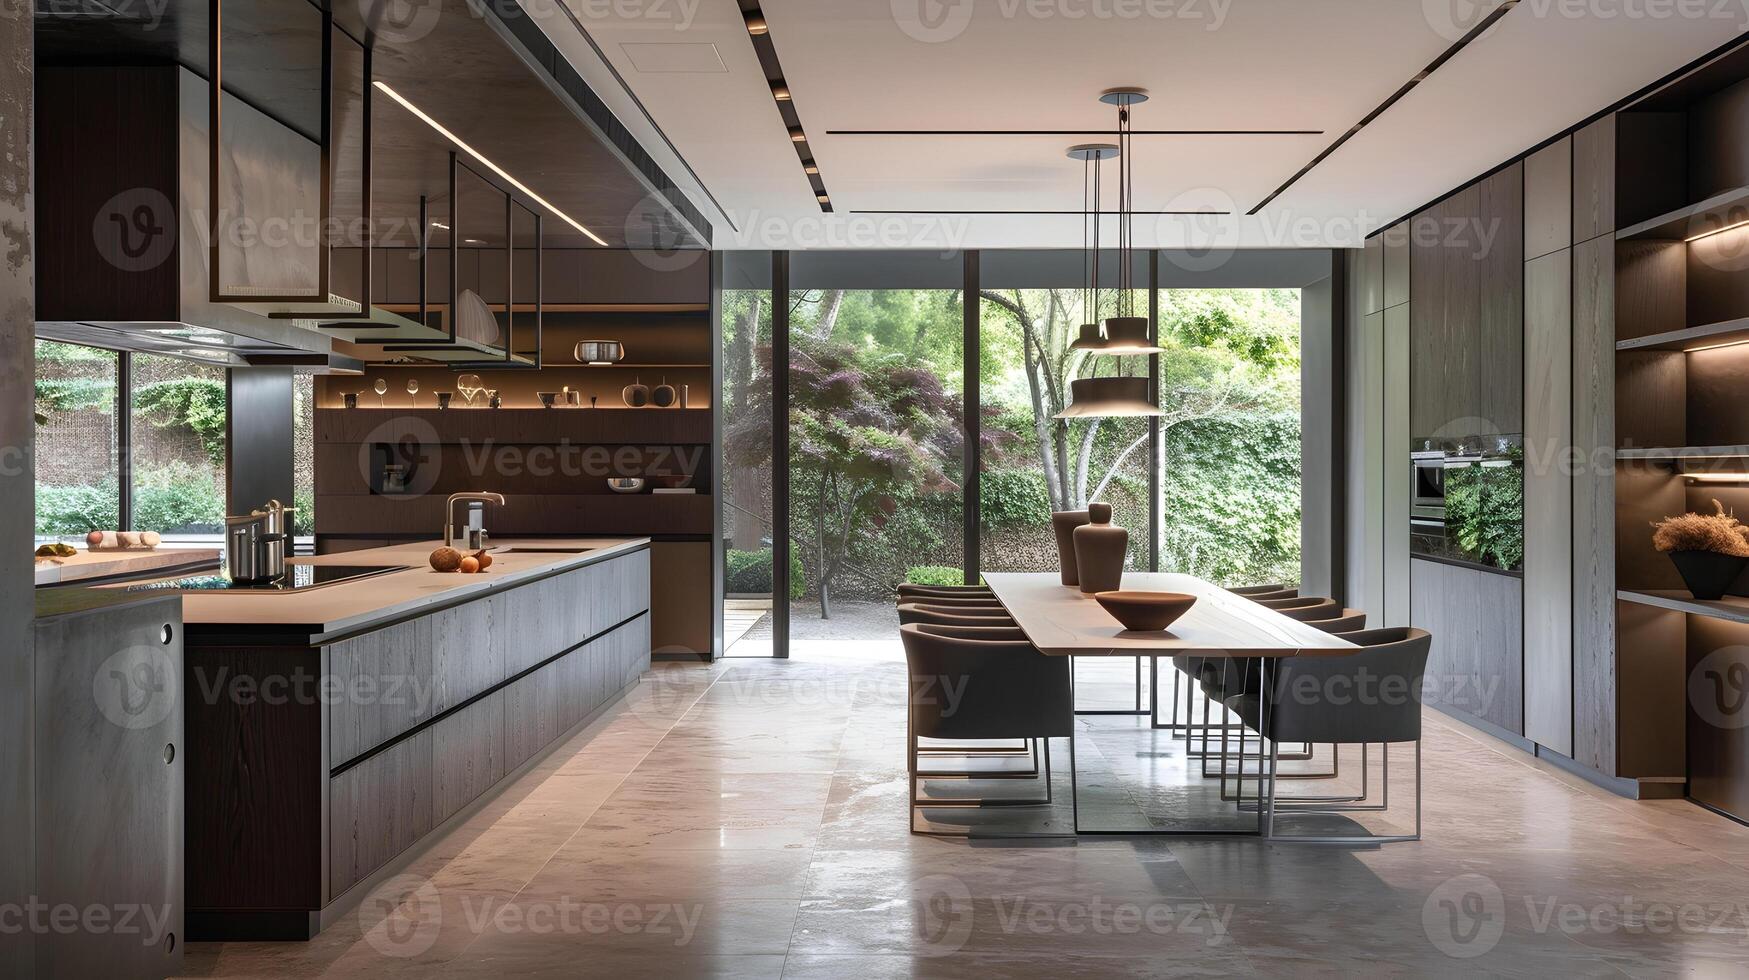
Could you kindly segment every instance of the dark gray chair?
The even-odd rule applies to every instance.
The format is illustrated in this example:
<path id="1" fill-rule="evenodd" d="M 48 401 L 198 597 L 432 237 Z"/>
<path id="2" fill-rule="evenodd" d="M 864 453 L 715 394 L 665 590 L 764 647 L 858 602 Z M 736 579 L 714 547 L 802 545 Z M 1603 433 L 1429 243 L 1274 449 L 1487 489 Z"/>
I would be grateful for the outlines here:
<path id="1" fill-rule="evenodd" d="M 1344 608 L 1338 616 L 1323 619 L 1301 620 L 1307 624 L 1325 632 L 1338 634 L 1353 632 L 1365 629 L 1367 614 L 1361 610 Z"/>
<path id="2" fill-rule="evenodd" d="M 987 627 L 970 629 L 912 623 L 901 626 L 900 635 L 906 654 L 909 681 L 907 751 L 910 808 L 908 822 L 913 833 L 944 834 L 915 830 L 916 809 L 1044 806 L 1052 804 L 1049 738 L 1072 736 L 1073 716 L 1069 659 L 1043 655 L 1014 630 Z M 919 738 L 956 741 L 1029 740 L 1042 749 L 1042 777 L 1046 788 L 1043 798 L 1001 799 L 971 798 L 919 799 L 918 780 L 940 777 L 919 769 Z"/>
<path id="3" fill-rule="evenodd" d="M 1327 597 L 1295 595 L 1286 597 L 1258 599 L 1254 599 L 1258 604 L 1267 608 L 1278 610 L 1282 610 L 1324 605 L 1335 605 L 1334 600 Z"/>
<path id="4" fill-rule="evenodd" d="M 911 624 L 922 624 L 958 626 L 1015 626 L 1014 620 L 1001 609 L 956 607 L 907 602 L 899 605 L 897 609 L 901 626 Z"/>
<path id="5" fill-rule="evenodd" d="M 921 585 L 910 583 L 901 583 L 898 587 L 897 594 L 901 599 L 914 598 L 994 597 L 988 586 L 943 586 Z"/>
<path id="6" fill-rule="evenodd" d="M 986 608 L 1003 609 L 1002 604 L 992 596 L 979 597 L 973 596 L 911 596 L 899 598 L 900 604 L 918 604 L 941 607 Z"/>
<path id="7" fill-rule="evenodd" d="M 1264 809 L 1264 835 L 1273 839 L 1306 843 L 1371 844 L 1421 839 L 1421 784 L 1422 686 L 1431 640 L 1429 632 L 1408 626 L 1346 633 L 1344 637 L 1364 649 L 1351 653 L 1287 657 L 1271 663 L 1268 689 L 1272 695 L 1265 715 L 1261 687 L 1232 694 L 1224 703 L 1268 748 L 1268 774 L 1259 778 L 1257 807 Z M 1274 774 L 1281 742 L 1346 744 L 1382 743 L 1385 756 L 1384 785 L 1380 804 L 1276 800 Z M 1383 811 L 1389 808 L 1389 744 L 1413 741 L 1415 748 L 1415 832 L 1403 835 L 1275 835 L 1273 822 L 1277 813 L 1338 813 L 1365 810 Z"/>
<path id="8" fill-rule="evenodd" d="M 1333 600 L 1325 599 L 1310 604 L 1277 608 L 1273 607 L 1275 611 L 1291 619 L 1301 622 L 1332 618 L 1342 613 L 1343 606 Z"/>
<path id="9" fill-rule="evenodd" d="M 1237 587 L 1226 590 L 1236 595 L 1249 596 L 1270 593 L 1275 593 L 1290 590 L 1288 586 L 1278 583 L 1265 584 Z"/>

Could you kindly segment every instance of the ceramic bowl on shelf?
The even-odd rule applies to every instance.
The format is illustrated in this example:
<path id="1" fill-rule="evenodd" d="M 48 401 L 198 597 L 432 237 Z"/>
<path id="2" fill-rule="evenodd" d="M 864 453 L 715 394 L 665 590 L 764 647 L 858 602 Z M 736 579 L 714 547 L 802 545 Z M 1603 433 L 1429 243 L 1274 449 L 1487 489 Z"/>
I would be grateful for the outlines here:
<path id="1" fill-rule="evenodd" d="M 607 482 L 610 489 L 616 493 L 629 494 L 641 492 L 645 486 L 645 479 L 632 477 L 634 478 L 609 478 Z"/>
<path id="2" fill-rule="evenodd" d="M 1181 593 L 1119 590 L 1095 593 L 1094 598 L 1110 615 L 1129 631 L 1161 631 L 1166 629 L 1196 603 L 1196 596 Z"/>
<path id="3" fill-rule="evenodd" d="M 575 359 L 581 363 L 591 365 L 610 365 L 622 360 L 624 355 L 623 345 L 617 341 L 595 340 L 586 340 L 575 345 L 574 352 Z"/>
<path id="4" fill-rule="evenodd" d="M 690 484 L 693 478 L 692 474 L 672 474 L 652 477 L 653 481 L 659 486 L 670 489 L 684 488 Z"/>
<path id="5" fill-rule="evenodd" d="M 542 406 L 549 409 L 554 407 L 559 396 L 559 392 L 536 392 Z"/>

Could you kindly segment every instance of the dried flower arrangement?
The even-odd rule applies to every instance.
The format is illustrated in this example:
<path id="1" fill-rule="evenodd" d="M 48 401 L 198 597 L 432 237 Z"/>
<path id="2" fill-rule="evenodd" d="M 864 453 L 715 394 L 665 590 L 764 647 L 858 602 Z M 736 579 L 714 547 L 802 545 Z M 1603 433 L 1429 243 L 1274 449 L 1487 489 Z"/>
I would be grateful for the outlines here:
<path id="1" fill-rule="evenodd" d="M 1749 527 L 1740 522 L 1715 499 L 1715 513 L 1711 515 L 1687 513 L 1670 517 L 1654 523 L 1653 545 L 1660 552 L 1706 551 L 1741 558 L 1749 558 Z"/>

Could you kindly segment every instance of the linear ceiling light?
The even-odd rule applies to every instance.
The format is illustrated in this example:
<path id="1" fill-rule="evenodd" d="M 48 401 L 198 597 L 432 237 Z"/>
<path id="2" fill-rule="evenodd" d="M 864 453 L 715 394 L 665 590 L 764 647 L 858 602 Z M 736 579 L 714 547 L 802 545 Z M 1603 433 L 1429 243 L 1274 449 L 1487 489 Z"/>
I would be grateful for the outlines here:
<path id="1" fill-rule="evenodd" d="M 1717 235 L 1726 232 L 1749 225 L 1749 218 L 1715 229 L 1704 232 L 1685 239 L 1685 242 L 1690 243 Z"/>
<path id="2" fill-rule="evenodd" d="M 536 193 L 464 141 L 382 81 L 374 81 L 374 86 L 386 94 L 449 141 L 517 189 L 602 247 L 610 247 L 606 241 Z"/>

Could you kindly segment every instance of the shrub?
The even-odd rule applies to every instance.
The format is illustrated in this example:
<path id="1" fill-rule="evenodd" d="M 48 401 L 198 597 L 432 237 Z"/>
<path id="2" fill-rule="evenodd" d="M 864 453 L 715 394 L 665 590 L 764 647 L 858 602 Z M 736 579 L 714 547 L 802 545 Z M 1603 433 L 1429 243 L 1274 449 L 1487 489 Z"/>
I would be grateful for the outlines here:
<path id="1" fill-rule="evenodd" d="M 748 551 L 729 549 L 726 554 L 725 592 L 732 595 L 751 595 L 770 594 L 773 589 L 773 553 L 771 549 Z M 790 599 L 800 599 L 805 591 L 804 570 L 800 556 L 792 544 L 790 555 Z"/>
<path id="2" fill-rule="evenodd" d="M 224 526 L 224 492 L 212 473 L 183 463 L 174 463 L 161 469 L 136 474 L 133 519 L 135 529 L 159 531 L 165 533 L 193 532 L 220 533 Z"/>
<path id="3" fill-rule="evenodd" d="M 101 484 L 84 486 L 59 486 L 38 484 L 36 488 L 36 534 L 44 536 L 83 535 L 90 530 L 116 529 L 119 521 L 119 495 L 118 484 L 114 477 L 108 477 Z"/>
<path id="4" fill-rule="evenodd" d="M 961 585 L 966 583 L 964 569 L 941 566 L 916 566 L 907 570 L 905 581 L 910 584 L 925 585 Z"/>
<path id="5" fill-rule="evenodd" d="M 985 472 L 980 476 L 979 493 L 982 525 L 992 530 L 1022 527 L 1049 527 L 1051 508 L 1049 495 L 1042 472 L 1012 469 L 998 469 Z"/>

